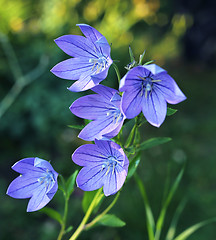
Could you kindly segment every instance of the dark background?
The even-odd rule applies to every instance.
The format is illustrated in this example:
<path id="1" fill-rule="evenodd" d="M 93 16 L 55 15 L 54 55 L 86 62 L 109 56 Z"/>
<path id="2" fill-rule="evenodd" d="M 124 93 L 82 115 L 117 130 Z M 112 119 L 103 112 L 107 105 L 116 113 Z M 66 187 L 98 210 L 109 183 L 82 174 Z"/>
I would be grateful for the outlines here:
<path id="1" fill-rule="evenodd" d="M 18 175 L 9 168 L 17 161 L 25 157 L 36 156 L 51 161 L 55 170 L 67 177 L 77 168 L 71 161 L 71 155 L 76 148 L 85 142 L 77 138 L 78 132 L 66 126 L 83 122 L 72 114 L 68 108 L 73 101 L 85 93 L 72 93 L 66 89 L 72 82 L 57 78 L 49 71 L 55 64 L 68 58 L 52 41 L 63 34 L 81 34 L 76 23 L 87 23 L 99 30 L 112 45 L 112 59 L 121 60 L 118 64 L 122 77 L 126 72 L 124 66 L 129 63 L 128 44 L 133 48 L 136 58 L 146 49 L 145 61 L 154 59 L 156 63 L 166 69 L 175 80 L 187 97 L 187 100 L 173 107 L 179 110 L 174 116 L 168 117 L 159 129 L 147 124 L 142 128 L 142 140 L 154 137 L 172 137 L 173 141 L 144 152 L 138 171 L 145 185 L 154 214 L 157 217 L 161 206 L 165 184 L 168 174 L 172 182 L 186 160 L 186 170 L 179 188 L 169 209 L 162 239 L 178 204 L 183 198 L 187 198 L 187 204 L 181 217 L 177 229 L 178 233 L 195 223 L 216 216 L 216 142 L 215 138 L 216 128 L 216 72 L 215 68 L 216 54 L 216 2 L 208 0 L 180 0 L 176 1 L 142 0 L 125 1 L 115 0 L 104 1 L 98 0 L 89 1 L 79 0 L 27 0 L 0 0 L 0 77 L 1 81 L 0 94 L 0 137 L 0 182 L 1 204 L 0 239 L 22 240 L 31 239 L 49 240 L 56 239 L 59 229 L 58 224 L 41 213 L 26 213 L 27 200 L 16 200 L 5 195 L 8 185 Z M 142 200 L 133 178 L 124 187 L 119 200 L 112 211 L 128 224 L 123 228 L 111 228 L 101 227 L 81 235 L 80 239 L 99 239 L 104 240 L 117 239 L 146 239 L 145 214 Z M 76 190 L 70 201 L 69 221 L 76 228 L 83 216 L 81 207 L 82 191 Z M 216 236 L 215 223 L 201 229 L 188 239 L 194 240 L 214 240 Z M 59 191 L 48 206 L 62 211 L 63 199 Z M 111 66 L 108 79 L 101 83 L 117 88 L 117 79 Z M 17 95 L 10 107 L 6 106 L 19 89 L 21 83 L 28 80 L 28 84 Z M 10 95 L 11 88 L 16 82 L 16 86 Z M 3 98 L 8 95 L 7 102 Z M 29 77 L 23 80 L 22 76 Z"/>

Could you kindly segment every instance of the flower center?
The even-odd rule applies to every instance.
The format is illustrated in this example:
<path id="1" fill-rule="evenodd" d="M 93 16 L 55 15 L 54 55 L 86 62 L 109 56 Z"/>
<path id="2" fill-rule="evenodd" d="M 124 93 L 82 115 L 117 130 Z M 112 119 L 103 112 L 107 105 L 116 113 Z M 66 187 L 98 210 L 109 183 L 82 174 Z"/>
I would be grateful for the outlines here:
<path id="1" fill-rule="evenodd" d="M 44 176 L 40 177 L 39 179 L 38 177 L 38 181 L 40 184 L 44 184 L 48 191 L 49 188 L 50 190 L 51 188 L 52 187 L 54 182 L 55 182 L 53 173 L 49 170 L 47 168 L 45 172 L 44 171 Z"/>
<path id="2" fill-rule="evenodd" d="M 114 174 L 114 172 L 116 165 L 120 162 L 116 159 L 117 158 L 113 156 L 109 156 L 107 159 L 107 160 L 102 166 L 102 170 L 105 169 L 107 169 L 106 174 L 106 176 L 109 172 L 111 168 L 112 170 L 112 174 Z"/>
<path id="3" fill-rule="evenodd" d="M 107 116 L 113 115 L 113 123 L 117 124 L 118 123 L 121 121 L 122 121 L 123 115 L 120 110 L 121 109 L 116 108 L 112 108 L 114 109 L 110 109 L 107 113 Z"/>
<path id="4" fill-rule="evenodd" d="M 145 93 L 145 98 L 147 98 L 148 94 L 151 94 L 153 88 L 153 84 L 156 82 L 160 82 L 162 80 L 155 80 L 150 77 L 145 77 L 137 76 L 144 81 L 142 81 L 141 96 L 143 96 L 144 91 Z"/>
<path id="5" fill-rule="evenodd" d="M 104 70 L 107 66 L 108 60 L 107 62 L 107 57 L 105 57 L 103 55 L 99 56 L 100 57 L 94 59 L 94 58 L 89 59 L 89 63 L 94 63 L 93 68 L 92 66 L 92 70 L 93 72 L 96 67 L 96 74 Z"/>

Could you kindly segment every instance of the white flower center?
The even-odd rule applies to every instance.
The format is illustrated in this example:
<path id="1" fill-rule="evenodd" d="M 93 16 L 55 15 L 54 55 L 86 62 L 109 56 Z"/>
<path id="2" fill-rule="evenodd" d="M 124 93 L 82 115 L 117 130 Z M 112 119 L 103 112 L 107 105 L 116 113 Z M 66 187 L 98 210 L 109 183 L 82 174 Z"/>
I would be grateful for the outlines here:
<path id="1" fill-rule="evenodd" d="M 94 63 L 92 69 L 93 72 L 95 68 L 96 70 L 95 74 L 96 72 L 96 74 L 104 70 L 107 66 L 108 60 L 107 62 L 107 57 L 101 56 L 97 57 L 99 58 L 91 58 L 89 59 L 89 63 Z"/>
<path id="2" fill-rule="evenodd" d="M 50 170 L 46 169 L 46 172 L 44 172 L 44 176 L 40 177 L 39 179 L 38 177 L 38 181 L 40 184 L 44 184 L 48 191 L 49 188 L 50 190 L 53 185 L 55 181 L 54 179 L 54 175 L 53 174 Z"/>

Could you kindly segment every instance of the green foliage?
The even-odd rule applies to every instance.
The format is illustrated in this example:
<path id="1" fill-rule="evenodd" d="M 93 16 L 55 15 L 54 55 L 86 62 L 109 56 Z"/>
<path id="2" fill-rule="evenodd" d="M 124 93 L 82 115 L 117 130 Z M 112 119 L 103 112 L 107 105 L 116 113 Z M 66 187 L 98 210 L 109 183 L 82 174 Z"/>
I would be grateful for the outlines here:
<path id="1" fill-rule="evenodd" d="M 67 126 L 73 129 L 76 129 L 81 130 L 86 126 L 83 125 L 69 125 Z"/>
<path id="2" fill-rule="evenodd" d="M 167 107 L 167 116 L 170 116 L 174 114 L 179 110 L 175 109 L 174 109 Z"/>
<path id="3" fill-rule="evenodd" d="M 184 231 L 173 240 L 185 240 L 190 236 L 196 231 L 202 227 L 206 225 L 211 223 L 216 222 L 216 218 L 211 218 L 213 219 L 209 219 L 196 224 L 190 227 Z"/>
<path id="4" fill-rule="evenodd" d="M 105 214 L 98 222 L 97 224 L 105 226 L 114 227 L 122 227 L 126 225 L 126 223 L 116 216 L 112 214 Z"/>
<path id="5" fill-rule="evenodd" d="M 156 138 L 152 138 L 147 140 L 136 146 L 136 151 L 139 151 L 148 149 L 158 145 L 166 143 L 172 140 L 171 138 L 167 137 L 160 137 Z"/>
<path id="6" fill-rule="evenodd" d="M 84 192 L 84 196 L 82 202 L 82 208 L 84 212 L 85 213 L 86 213 L 92 201 L 97 193 L 97 189 L 96 191 L 86 191 Z M 97 209 L 96 207 L 99 205 L 104 195 L 102 192 L 97 199 L 96 203 L 95 204 L 94 208 Z"/>
<path id="7" fill-rule="evenodd" d="M 129 165 L 127 179 L 130 179 L 134 174 L 140 162 L 140 154 L 137 154 L 131 161 Z"/>
<path id="8" fill-rule="evenodd" d="M 69 198 L 72 193 L 74 189 L 75 182 L 77 174 L 78 174 L 78 170 L 76 170 L 68 179 L 66 183 L 66 195 L 68 199 L 69 199 Z"/>
<path id="9" fill-rule="evenodd" d="M 48 207 L 45 207 L 41 209 L 40 212 L 44 213 L 51 218 L 57 221 L 61 224 L 63 224 L 63 220 L 61 215 L 55 210 Z"/>

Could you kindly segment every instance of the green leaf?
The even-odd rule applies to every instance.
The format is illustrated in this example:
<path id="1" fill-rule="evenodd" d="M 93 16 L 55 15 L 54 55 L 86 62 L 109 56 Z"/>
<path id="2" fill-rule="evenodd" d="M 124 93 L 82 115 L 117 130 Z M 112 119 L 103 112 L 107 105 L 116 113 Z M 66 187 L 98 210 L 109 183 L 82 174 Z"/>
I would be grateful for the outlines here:
<path id="1" fill-rule="evenodd" d="M 44 213 L 53 219 L 57 221 L 61 224 L 63 224 L 63 220 L 61 215 L 55 210 L 51 208 L 45 207 L 41 209 L 40 212 Z"/>
<path id="2" fill-rule="evenodd" d="M 186 203 L 186 202 L 185 198 L 183 201 L 181 201 L 176 210 L 172 220 L 169 228 L 167 233 L 166 240 L 173 240 L 176 232 L 176 226 L 177 226 L 180 215 L 182 212 Z"/>
<path id="3" fill-rule="evenodd" d="M 126 223 L 116 216 L 112 214 L 105 214 L 98 222 L 98 224 L 105 226 L 114 227 L 122 227 L 126 225 Z"/>
<path id="4" fill-rule="evenodd" d="M 146 52 L 146 50 L 144 50 L 144 52 L 140 55 L 139 60 L 139 61 L 138 65 L 142 65 L 142 63 L 144 56 Z"/>
<path id="5" fill-rule="evenodd" d="M 137 147 L 136 151 L 144 150 L 150 148 L 151 148 L 158 145 L 163 144 L 172 140 L 171 138 L 167 137 L 159 137 L 157 138 L 152 138 L 143 142 L 139 145 L 137 145 Z"/>
<path id="6" fill-rule="evenodd" d="M 184 171 L 184 167 L 183 167 L 178 175 L 175 180 L 173 184 L 165 201 L 160 212 L 160 214 L 157 221 L 156 225 L 155 240 L 159 240 L 160 236 L 160 235 L 164 221 L 167 209 L 178 187 L 183 175 Z"/>
<path id="7" fill-rule="evenodd" d="M 64 232 L 64 234 L 69 233 L 71 230 L 72 232 L 73 226 L 69 226 Z"/>
<path id="8" fill-rule="evenodd" d="M 165 115 L 170 116 L 174 114 L 179 110 L 175 109 L 174 109 L 167 107 L 167 114 Z"/>
<path id="9" fill-rule="evenodd" d="M 82 202 L 82 206 L 84 213 L 86 213 L 94 197 L 98 190 L 94 190 L 96 191 L 86 191 L 84 192 L 84 196 Z M 98 206 L 102 199 L 104 195 L 102 192 L 98 198 L 97 203 L 96 201 L 94 209 L 95 208 L 97 207 L 95 206 Z"/>
<path id="10" fill-rule="evenodd" d="M 129 52 L 131 63 L 135 62 L 135 58 L 131 48 L 129 45 Z"/>
<path id="11" fill-rule="evenodd" d="M 138 174 L 134 174 L 134 176 L 138 186 L 143 199 L 144 204 L 146 213 L 146 222 L 148 234 L 149 240 L 154 240 L 154 235 L 155 223 L 151 208 L 149 203 L 147 195 L 145 189 L 144 185 L 141 180 Z"/>
<path id="12" fill-rule="evenodd" d="M 196 224 L 190 227 L 184 231 L 173 240 L 185 240 L 190 236 L 196 231 L 202 227 L 206 225 L 211 223 L 216 222 L 216 218 L 211 218 L 213 219 L 209 219 Z"/>
<path id="13" fill-rule="evenodd" d="M 68 179 L 66 183 L 66 192 L 68 200 L 69 198 L 72 193 L 74 189 L 75 182 L 77 174 L 78 174 L 78 170 L 76 170 Z"/>
<path id="14" fill-rule="evenodd" d="M 137 154 L 132 160 L 129 165 L 128 173 L 127 178 L 128 179 L 130 179 L 132 177 L 136 170 L 140 162 L 140 154 Z"/>
<path id="15" fill-rule="evenodd" d="M 69 125 L 67 126 L 73 129 L 77 129 L 81 130 L 86 126 L 82 125 Z"/>
<path id="16" fill-rule="evenodd" d="M 151 60 L 147 62 L 142 66 L 148 65 L 154 62 L 155 62 L 155 60 Z"/>

